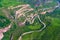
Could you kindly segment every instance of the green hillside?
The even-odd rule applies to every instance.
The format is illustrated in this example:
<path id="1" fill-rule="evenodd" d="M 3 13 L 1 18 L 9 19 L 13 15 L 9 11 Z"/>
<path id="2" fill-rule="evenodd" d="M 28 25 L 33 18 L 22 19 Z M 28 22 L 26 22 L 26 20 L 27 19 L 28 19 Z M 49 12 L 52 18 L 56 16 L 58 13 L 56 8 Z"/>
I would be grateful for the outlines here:
<path id="1" fill-rule="evenodd" d="M 10 28 L 10 30 L 7 31 L 7 32 L 3 33 L 4 34 L 4 36 L 2 40 L 11 40 L 12 37 L 12 40 L 18 40 L 18 39 L 24 33 L 26 32 L 34 31 L 34 32 L 27 34 L 26 35 L 22 36 L 22 40 L 60 40 L 60 8 L 58 7 L 56 9 L 53 8 L 57 5 L 56 0 L 54 1 L 54 0 L 52 0 L 52 2 L 49 3 L 46 3 L 44 4 L 42 0 L 39 0 L 42 1 L 41 4 L 36 8 L 35 5 L 33 3 L 35 3 L 36 2 L 36 0 L 0 0 L 0 29 L 6 27 L 12 22 L 12 27 Z M 19 17 L 19 19 L 17 19 L 15 18 L 15 11 L 16 11 L 21 8 L 16 8 L 16 9 L 8 9 L 8 7 L 13 6 L 13 7 L 18 6 L 18 5 L 29 4 L 30 6 L 29 6 L 29 9 L 30 7 L 33 8 L 34 10 L 27 13 L 23 15 L 27 15 L 23 17 L 23 16 L 22 17 Z M 19 24 L 18 24 L 19 22 L 24 22 L 27 17 L 27 16 L 30 16 L 30 14 L 38 14 L 39 15 L 40 20 L 36 17 L 35 21 L 34 22 L 33 24 L 31 24 L 28 21 L 26 21 L 25 25 L 22 26 L 19 26 Z M 48 9 L 47 10 L 40 10 L 41 9 L 49 8 L 49 9 L 51 8 L 54 9 L 53 12 L 46 12 L 46 14 L 41 14 L 41 12 L 45 12 L 45 11 L 48 11 Z M 46 28 L 39 32 L 38 32 L 38 30 L 42 29 L 44 26 L 43 23 L 40 22 L 40 21 L 43 21 L 46 24 Z M 10 14 L 8 15 L 9 17 L 7 17 L 7 15 L 3 11 L 5 9 L 6 13 Z M 28 7 L 27 8 L 28 8 Z M 38 10 L 39 10 L 39 11 Z M 25 12 L 24 12 L 25 13 Z M 36 32 L 37 31 L 37 32 Z"/>

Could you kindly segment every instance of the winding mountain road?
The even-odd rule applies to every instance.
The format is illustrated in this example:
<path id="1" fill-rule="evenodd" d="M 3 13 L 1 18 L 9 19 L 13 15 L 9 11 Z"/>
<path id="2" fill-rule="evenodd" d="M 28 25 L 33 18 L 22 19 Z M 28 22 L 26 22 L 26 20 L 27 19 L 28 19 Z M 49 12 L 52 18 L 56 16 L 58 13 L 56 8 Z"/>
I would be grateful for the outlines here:
<path id="1" fill-rule="evenodd" d="M 41 20 L 38 14 L 37 16 L 40 22 L 44 25 L 42 29 L 36 31 L 32 31 L 26 32 L 21 35 L 18 40 L 22 40 L 22 36 L 35 32 L 41 32 L 45 27 L 46 29 L 46 24 L 42 21 Z"/>
<path id="2" fill-rule="evenodd" d="M 21 35 L 18 40 L 22 40 L 22 37 L 25 35 L 35 32 L 40 32 L 47 27 L 46 26 L 46 25 L 40 18 L 38 14 L 37 16 L 40 22 L 44 25 L 40 30 L 32 31 L 26 32 Z M 55 6 L 54 8 L 45 12 L 46 13 L 47 12 L 51 12 L 57 8 L 59 6 Z M 45 10 L 45 9 L 44 8 L 44 10 Z"/>
<path id="3" fill-rule="evenodd" d="M 19 38 L 18 40 L 22 40 L 22 36 L 35 32 L 41 32 L 41 31 L 46 28 L 46 24 L 40 19 L 39 15 L 37 15 L 37 17 L 41 23 L 41 24 L 45 25 L 40 30 L 36 30 L 36 31 L 29 31 L 29 32 L 25 32 L 25 33 L 23 33 Z M 56 7 L 58 7 L 56 6 L 56 7 L 54 7 L 54 9 L 51 9 L 52 11 L 55 10 Z M 3 12 L 5 12 L 6 13 L 6 11 L 4 9 Z M 32 9 L 27 12 L 31 11 Z M 46 11 L 46 12 L 49 12 L 49 11 Z M 7 17 L 10 17 L 7 15 Z M 34 21 L 32 21 L 33 23 Z M 19 11 L 19 12 L 21 12 Z M 25 6 L 25 5 L 24 5 Z M 44 9 L 45 10 L 45 9 Z M 7 13 L 8 14 L 8 13 Z M 20 16 L 19 16 L 20 17 Z M 24 23 L 25 23 L 25 22 Z M 2 33 L 3 34 L 3 33 Z"/>

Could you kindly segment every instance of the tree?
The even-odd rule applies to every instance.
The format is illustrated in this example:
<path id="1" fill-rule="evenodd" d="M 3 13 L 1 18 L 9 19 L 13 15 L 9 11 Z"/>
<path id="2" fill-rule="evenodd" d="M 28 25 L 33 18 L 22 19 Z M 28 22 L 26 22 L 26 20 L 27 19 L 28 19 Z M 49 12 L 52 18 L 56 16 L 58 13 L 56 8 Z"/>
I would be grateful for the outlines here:
<path id="1" fill-rule="evenodd" d="M 2 7 L 2 0 L 0 0 L 0 7 Z"/>

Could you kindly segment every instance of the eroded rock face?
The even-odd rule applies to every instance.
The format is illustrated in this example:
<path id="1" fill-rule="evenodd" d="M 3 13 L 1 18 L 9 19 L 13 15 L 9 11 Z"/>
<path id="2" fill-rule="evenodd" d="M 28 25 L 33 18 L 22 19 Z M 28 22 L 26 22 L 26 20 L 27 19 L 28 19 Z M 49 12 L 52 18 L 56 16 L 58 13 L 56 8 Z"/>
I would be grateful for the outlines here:
<path id="1" fill-rule="evenodd" d="M 4 36 L 2 32 L 0 32 L 0 40 L 2 40 L 2 39 Z"/>
<path id="2" fill-rule="evenodd" d="M 3 33 L 7 32 L 11 27 L 11 23 L 9 26 L 4 28 L 0 29 L 0 40 L 2 40 L 3 36 L 4 37 Z"/>
<path id="3" fill-rule="evenodd" d="M 19 22 L 18 25 L 20 26 L 24 26 L 26 24 L 22 22 Z"/>

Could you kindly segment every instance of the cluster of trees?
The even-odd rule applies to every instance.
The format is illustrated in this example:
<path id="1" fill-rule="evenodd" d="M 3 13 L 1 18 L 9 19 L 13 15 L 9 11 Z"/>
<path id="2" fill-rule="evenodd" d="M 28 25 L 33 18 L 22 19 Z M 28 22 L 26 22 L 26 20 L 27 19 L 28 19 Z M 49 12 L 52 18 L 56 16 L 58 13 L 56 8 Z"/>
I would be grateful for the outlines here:
<path id="1" fill-rule="evenodd" d="M 0 14 L 0 28 L 4 28 L 6 26 L 10 24 L 10 20 L 4 16 L 1 16 Z"/>
<path id="2" fill-rule="evenodd" d="M 9 30 L 10 31 L 5 34 L 5 37 L 2 39 L 5 40 L 5 39 L 7 40 L 9 40 L 11 33 L 13 33 L 13 40 L 17 40 L 21 33 L 22 34 L 23 32 L 30 31 L 30 29 L 27 27 L 30 26 L 30 25 L 27 26 L 26 27 L 19 27 L 18 25 L 14 23 L 13 27 L 11 28 L 11 30 Z M 34 4 L 36 2 L 36 0 L 18 0 L 18 1 L 17 0 L 14 0 L 12 1 L 12 0 L 4 0 L 2 1 L 2 0 L 0 0 L 0 5 L 1 5 L 1 7 L 7 7 L 8 6 L 16 5 L 19 4 L 22 1 L 22 3 L 27 3 L 34 6 Z M 47 26 L 49 26 L 49 24 L 51 24 L 52 22 L 51 22 L 51 18 L 49 19 L 49 18 L 44 18 L 48 16 L 53 16 L 54 14 L 53 13 L 55 13 L 54 11 L 54 12 L 48 15 L 43 15 L 43 16 L 41 14 L 40 16 L 42 20 L 47 24 Z M 48 32 L 47 32 L 47 34 L 45 33 L 47 35 L 43 35 L 41 39 L 43 40 L 45 39 L 45 36 L 47 37 L 50 36 L 50 34 L 48 34 Z M 40 35 L 40 32 L 38 38 L 41 37 Z M 49 29 L 48 30 L 46 29 L 47 31 L 50 31 L 51 29 L 50 30 Z M 37 40 L 37 39 L 34 38 L 33 40 Z M 33 24 L 33 27 L 34 27 L 35 23 Z M 56 16 L 56 13 L 54 17 Z M 46 38 L 46 40 L 49 40 Z M 39 38 L 38 40 L 40 40 Z M 38 25 L 39 23 L 37 24 Z M 52 24 L 54 26 L 54 25 Z M 33 36 L 35 36 L 33 35 Z M 38 1 L 37 1 L 38 2 Z M 57 12 L 58 13 L 58 12 Z M 58 15 L 58 14 L 57 15 Z M 60 15 L 59 15 L 60 16 Z M 42 17 L 41 16 L 42 16 Z M 44 17 L 43 16 L 44 16 Z M 37 22 L 37 21 L 36 22 Z M 28 24 L 28 23 L 27 23 Z M 52 27 L 51 27 L 52 28 Z M 38 35 L 38 34 L 37 35 Z M 6 35 L 7 35 L 7 36 Z M 8 37 L 8 38 L 7 38 Z M 37 38 L 37 37 L 36 37 Z M 44 37 L 44 38 L 43 37 Z M 7 38 L 7 39 L 6 39 Z"/>
<path id="3" fill-rule="evenodd" d="M 18 0 L 0 0 L 0 7 L 7 7 L 17 5 L 20 3 L 16 1 Z"/>
<path id="4" fill-rule="evenodd" d="M 2 7 L 2 3 L 1 5 L 2 0 L 0 0 L 0 7 Z"/>

